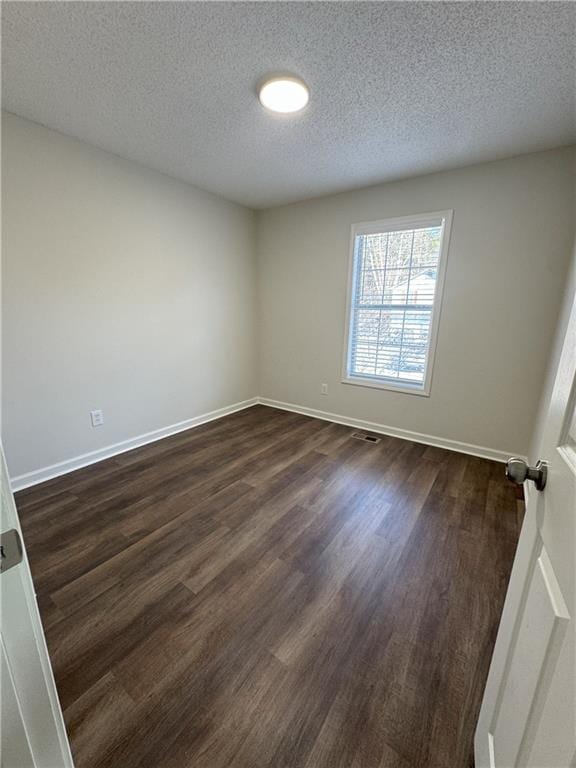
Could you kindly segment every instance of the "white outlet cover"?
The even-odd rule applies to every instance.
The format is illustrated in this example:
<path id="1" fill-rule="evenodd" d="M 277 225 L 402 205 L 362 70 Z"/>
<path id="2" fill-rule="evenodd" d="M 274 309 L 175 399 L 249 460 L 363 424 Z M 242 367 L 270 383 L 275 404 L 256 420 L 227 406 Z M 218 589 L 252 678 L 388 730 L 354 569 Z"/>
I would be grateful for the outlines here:
<path id="1" fill-rule="evenodd" d="M 94 427 L 104 424 L 104 418 L 102 410 L 94 410 L 90 412 L 91 423 L 93 427 Z"/>

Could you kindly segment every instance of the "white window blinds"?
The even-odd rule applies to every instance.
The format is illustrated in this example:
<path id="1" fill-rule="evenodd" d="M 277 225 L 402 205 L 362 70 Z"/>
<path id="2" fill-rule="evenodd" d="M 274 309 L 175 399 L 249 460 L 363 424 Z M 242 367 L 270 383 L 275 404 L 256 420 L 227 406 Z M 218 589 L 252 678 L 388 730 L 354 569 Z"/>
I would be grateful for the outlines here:
<path id="1" fill-rule="evenodd" d="M 365 225 L 368 231 L 356 231 L 353 241 L 353 257 L 349 304 L 349 321 L 345 379 L 379 383 L 408 390 L 425 390 L 429 381 L 429 356 L 435 328 L 434 319 L 439 299 L 444 233 L 446 216 L 442 215 L 419 223 L 417 219 L 380 222 L 381 226 Z"/>

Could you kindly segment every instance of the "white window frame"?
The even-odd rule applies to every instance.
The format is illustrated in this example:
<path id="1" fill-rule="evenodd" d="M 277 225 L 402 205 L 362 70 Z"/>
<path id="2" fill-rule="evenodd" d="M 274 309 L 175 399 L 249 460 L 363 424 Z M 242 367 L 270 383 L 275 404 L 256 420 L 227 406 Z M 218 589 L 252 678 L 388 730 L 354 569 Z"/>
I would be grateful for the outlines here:
<path id="1" fill-rule="evenodd" d="M 343 356 L 342 383 L 429 397 L 430 395 L 438 332 L 441 310 L 453 213 L 453 209 L 442 211 L 353 224 L 351 230 L 347 291 L 346 320 Z M 396 383 L 394 379 L 382 377 L 354 376 L 350 375 L 351 334 L 353 317 L 352 308 L 356 285 L 356 259 L 355 240 L 358 235 L 376 234 L 386 232 L 406 230 L 438 225 L 442 226 L 436 287 L 432 310 L 430 338 L 427 357 L 425 374 L 423 383 L 412 384 L 401 380 Z"/>

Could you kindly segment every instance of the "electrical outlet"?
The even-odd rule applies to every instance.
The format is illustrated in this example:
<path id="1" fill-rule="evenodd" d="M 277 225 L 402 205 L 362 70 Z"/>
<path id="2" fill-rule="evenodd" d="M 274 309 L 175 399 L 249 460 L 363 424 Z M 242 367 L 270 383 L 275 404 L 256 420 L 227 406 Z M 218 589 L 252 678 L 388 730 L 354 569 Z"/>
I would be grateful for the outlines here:
<path id="1" fill-rule="evenodd" d="M 322 383 L 321 386 L 321 394 L 326 395 L 328 394 L 328 384 L 326 383 Z"/>
<path id="2" fill-rule="evenodd" d="M 94 410 L 90 412 L 91 423 L 93 427 L 101 426 L 104 422 L 103 410 Z"/>

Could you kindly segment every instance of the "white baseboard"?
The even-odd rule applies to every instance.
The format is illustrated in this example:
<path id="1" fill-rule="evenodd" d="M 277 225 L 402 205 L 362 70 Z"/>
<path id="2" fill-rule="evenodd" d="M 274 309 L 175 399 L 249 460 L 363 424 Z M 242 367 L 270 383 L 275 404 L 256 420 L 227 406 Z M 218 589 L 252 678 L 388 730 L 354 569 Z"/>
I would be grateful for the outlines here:
<path id="1" fill-rule="evenodd" d="M 366 430 L 454 451 L 500 462 L 506 462 L 509 457 L 516 454 L 466 443 L 450 439 L 420 433 L 363 420 L 350 418 L 337 414 L 322 411 L 298 405 L 260 397 L 259 400 L 260 404 L 305 415 L 355 428 Z"/>
<path id="2" fill-rule="evenodd" d="M 513 453 L 493 449 L 444 438 L 411 431 L 359 419 L 349 418 L 345 416 L 261 397 L 255 397 L 248 400 L 236 403 L 160 429 L 152 431 L 58 463 L 11 478 L 11 487 L 14 492 L 30 487 L 81 468 L 175 434 L 258 404 L 297 413 L 319 419 L 412 441 L 501 462 L 505 462 Z"/>
<path id="3" fill-rule="evenodd" d="M 114 456 L 165 438 L 175 434 L 258 404 L 260 399 L 255 397 L 177 423 L 169 426 L 152 431 L 58 463 L 11 478 L 10 483 L 13 492 L 35 485 Z"/>

